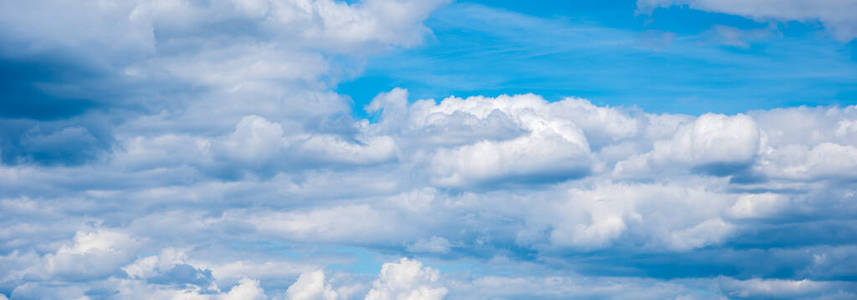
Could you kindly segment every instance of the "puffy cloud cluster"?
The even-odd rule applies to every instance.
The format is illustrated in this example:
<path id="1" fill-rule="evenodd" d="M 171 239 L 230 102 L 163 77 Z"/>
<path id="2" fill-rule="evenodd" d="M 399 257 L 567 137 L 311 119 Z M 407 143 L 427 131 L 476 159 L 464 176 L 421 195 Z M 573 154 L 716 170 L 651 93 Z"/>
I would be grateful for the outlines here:
<path id="1" fill-rule="evenodd" d="M 306 131 L 253 114 L 239 119 L 232 130 L 213 136 L 198 135 L 122 136 L 120 146 L 100 165 L 60 168 L 35 165 L 2 166 L 7 193 L 1 205 L 11 214 L 2 236 L 6 241 L 4 292 L 26 299 L 40 289 L 40 280 L 67 280 L 68 285 L 44 291 L 87 294 L 103 288 L 120 294 L 143 290 L 192 296 L 244 293 L 296 299 L 351 299 L 363 294 L 380 299 L 414 296 L 434 299 L 474 293 L 494 278 L 450 280 L 446 287 L 439 285 L 438 272 L 409 259 L 385 265 L 374 284 L 357 277 L 340 277 L 330 282 L 322 271 L 302 271 L 342 263 L 334 255 L 309 265 L 262 255 L 258 260 L 227 263 L 208 257 L 211 250 L 227 257 L 246 250 L 206 249 L 205 240 L 216 237 L 217 243 L 258 243 L 267 239 L 302 244 L 296 251 L 311 251 L 313 244 L 385 249 L 447 259 L 529 255 L 591 274 L 626 275 L 665 268 L 664 277 L 724 276 L 717 288 L 702 287 L 732 297 L 815 295 L 829 296 L 828 287 L 836 287 L 845 295 L 852 295 L 852 285 L 840 281 L 855 275 L 847 268 L 823 271 L 856 255 L 848 235 L 857 231 L 850 219 L 857 211 L 853 192 L 856 133 L 848 127 L 857 117 L 856 107 L 792 108 L 731 115 L 708 114 L 697 116 L 658 114 L 595 105 L 575 97 L 551 103 L 535 95 L 408 101 L 406 91 L 398 89 L 378 96 L 367 109 L 380 113 L 377 122 L 356 121 L 349 135 Z M 54 224 L 70 224 L 71 242 L 55 242 L 43 256 L 37 246 Z M 137 183 L 93 182 L 73 176 L 86 171 L 100 179 L 118 176 Z M 626 272 L 611 263 L 594 263 L 566 257 L 584 253 L 596 259 L 624 261 Z M 669 296 L 692 290 L 686 282 L 663 283 Z M 72 230 L 97 223 L 123 224 L 127 217 L 134 221 L 113 229 Z M 700 267 L 694 271 L 677 270 L 673 255 Z M 764 286 L 806 281 L 791 293 Z M 750 263 L 761 258 L 784 269 L 777 271 Z M 264 176 L 222 176 L 221 168 Z M 755 283 L 743 276 L 779 278 Z M 510 280 L 546 285 L 536 278 Z M 798 237 L 781 236 L 783 230 L 798 232 Z M 314 142 L 325 143 L 314 150 L 303 150 Z M 16 232 L 39 233 L 27 238 Z M 575 289 L 557 295 L 578 295 Z M 61 223 L 53 216 L 69 216 Z M 158 256 L 141 256 L 159 250 Z M 104 204 L 115 211 L 103 212 Z"/>
<path id="2" fill-rule="evenodd" d="M 0 33 L 0 59 L 4 60 L 4 74 L 26 74 L 4 86 L 2 133 L 3 161 L 9 164 L 34 162 L 42 164 L 76 165 L 92 161 L 119 144 L 116 135 L 121 135 L 120 125 L 142 136 L 167 128 L 175 134 L 224 132 L 245 116 L 256 115 L 275 120 L 289 119 L 300 127 L 315 127 L 332 116 L 348 114 L 349 100 L 328 90 L 341 80 L 355 75 L 366 55 L 393 48 L 418 45 L 430 31 L 421 22 L 444 1 L 364 1 L 351 4 L 329 0 L 313 1 L 234 1 L 216 2 L 180 1 L 85 1 L 81 3 L 41 0 L 24 3 L 7 2 L 0 5 L 4 29 Z M 329 137 L 309 141 L 306 150 L 311 151 L 330 142 L 342 142 Z M 325 131 L 350 130 L 331 123 Z"/>

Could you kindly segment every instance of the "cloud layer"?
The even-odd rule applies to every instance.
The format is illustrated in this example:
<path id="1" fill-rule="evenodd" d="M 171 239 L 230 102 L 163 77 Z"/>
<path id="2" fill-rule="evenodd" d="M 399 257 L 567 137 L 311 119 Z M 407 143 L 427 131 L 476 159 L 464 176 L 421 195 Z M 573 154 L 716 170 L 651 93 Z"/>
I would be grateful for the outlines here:
<path id="1" fill-rule="evenodd" d="M 3 2 L 0 6 L 0 51 L 4 70 L 35 70 L 38 80 L 9 81 L 0 129 L 0 299 L 88 298 L 93 299 L 415 299 L 538 298 L 660 299 L 779 298 L 845 299 L 857 297 L 857 221 L 857 106 L 799 107 L 697 116 L 647 112 L 635 107 L 605 106 L 572 97 L 550 102 L 535 94 L 412 99 L 403 88 L 381 92 L 364 108 L 332 90 L 338 82 L 358 75 L 363 62 L 374 54 L 418 45 L 432 33 L 422 22 L 445 1 L 368 1 L 352 4 L 329 1 L 235 1 L 222 2 L 170 1 Z M 30 110 L 30 99 L 57 111 Z M 353 117 L 351 109 L 365 109 L 368 119 Z"/>

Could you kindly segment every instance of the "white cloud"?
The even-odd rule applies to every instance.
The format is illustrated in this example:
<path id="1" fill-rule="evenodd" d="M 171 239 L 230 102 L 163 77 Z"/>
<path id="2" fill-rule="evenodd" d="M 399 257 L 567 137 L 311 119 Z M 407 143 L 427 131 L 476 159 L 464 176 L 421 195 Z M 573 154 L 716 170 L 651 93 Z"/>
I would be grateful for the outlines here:
<path id="1" fill-rule="evenodd" d="M 367 205 L 346 205 L 305 211 L 266 213 L 251 211 L 238 212 L 226 215 L 228 221 L 245 220 L 261 231 L 288 237 L 292 239 L 307 241 L 335 241 L 348 240 L 370 242 L 383 242 L 398 237 L 406 236 L 415 230 L 415 224 L 409 224 L 393 211 L 380 209 Z M 404 225 L 394 228 L 389 224 L 395 224 Z"/>
<path id="2" fill-rule="evenodd" d="M 690 123 L 680 126 L 670 139 L 654 141 L 652 151 L 634 156 L 616 164 L 614 171 L 615 176 L 650 177 L 646 173 L 652 170 L 670 168 L 678 164 L 686 168 L 696 168 L 704 172 L 722 175 L 727 175 L 735 169 L 750 165 L 756 157 L 760 147 L 760 131 L 754 120 L 748 116 L 741 114 L 733 116 L 728 116 L 717 114 L 704 114 Z"/>
<path id="3" fill-rule="evenodd" d="M 438 150 L 431 163 L 436 183 L 442 186 L 457 186 L 480 182 L 513 178 L 517 180 L 524 180 L 528 177 L 540 182 L 540 177 L 557 177 L 561 179 L 580 176 L 589 172 L 589 148 L 581 131 L 571 123 L 535 121 L 531 126 L 530 135 L 503 142 L 482 141 L 450 150 L 444 149 Z"/>
<path id="4" fill-rule="evenodd" d="M 27 3 L 4 3 L 2 16 L 12 28 L 3 32 L 22 42 L 43 41 L 26 50 L 41 51 L 55 47 L 87 48 L 106 52 L 134 48 L 151 49 L 155 47 L 154 30 L 171 31 L 194 30 L 205 25 L 228 21 L 254 23 L 286 39 L 323 47 L 358 47 L 362 44 L 373 43 L 385 45 L 411 46 L 420 42 L 428 30 L 421 22 L 437 7 L 447 1 L 402 1 L 394 3 L 371 0 L 355 4 L 349 4 L 329 0 L 307 1 L 227 1 L 215 3 L 201 3 L 182 1 L 85 1 L 76 6 L 59 1 L 31 1 Z M 62 6 L 65 18 L 56 18 L 58 12 L 44 8 Z M 66 33 L 79 32 L 83 28 L 99 28 L 99 30 L 75 35 Z M 41 20 L 51 20 L 40 27 L 30 25 Z M 116 42 L 115 47 L 102 47 L 108 42 Z"/>
<path id="5" fill-rule="evenodd" d="M 288 133 L 280 124 L 272 122 L 260 116 L 252 115 L 243 117 L 236 125 L 235 130 L 214 144 L 215 160 L 222 157 L 233 160 L 242 166 L 254 169 L 298 167 L 302 164 L 338 164 L 361 165 L 381 163 L 394 159 L 396 152 L 396 145 L 394 140 L 387 136 L 370 136 L 349 141 L 340 136 L 329 134 L 319 134 L 301 133 L 295 128 L 289 128 Z"/>
<path id="6" fill-rule="evenodd" d="M 675 251 L 683 251 L 719 243 L 732 232 L 733 227 L 721 219 L 721 215 L 733 199 L 732 195 L 712 192 L 704 188 L 676 185 L 644 184 L 597 184 L 591 188 L 569 190 L 564 194 L 553 194 L 539 206 L 528 210 L 528 230 L 549 229 L 548 241 L 552 247 L 588 250 L 608 248 L 616 243 L 629 244 L 655 249 L 669 249 Z M 519 237 L 519 243 L 538 245 L 540 240 L 524 235 Z"/>
<path id="7" fill-rule="evenodd" d="M 837 123 L 837 128 L 834 134 L 838 137 L 845 137 L 857 133 L 857 120 L 842 120 Z"/>
<path id="8" fill-rule="evenodd" d="M 759 129 L 751 118 L 745 115 L 728 116 L 713 114 L 704 114 L 698 118 L 691 124 L 680 128 L 673 138 L 668 148 L 659 153 L 659 144 L 655 145 L 656 156 L 665 156 L 657 159 L 669 159 L 668 157 L 679 160 L 689 161 L 697 165 L 713 163 L 746 163 L 753 159 L 759 149 Z"/>
<path id="9" fill-rule="evenodd" d="M 45 255 L 44 260 L 44 268 L 50 274 L 65 278 L 96 278 L 112 274 L 121 266 L 133 259 L 136 249 L 142 244 L 139 240 L 123 232 L 105 229 L 100 229 L 93 231 L 78 231 L 73 238 L 73 242 L 62 246 L 54 253 Z"/>
<path id="10" fill-rule="evenodd" d="M 351 142 L 334 135 L 316 135 L 303 137 L 298 148 L 305 157 L 322 161 L 352 164 L 369 164 L 378 163 L 394 159 L 396 152 L 395 140 L 387 136 L 371 137 L 364 140 Z"/>
<path id="11" fill-rule="evenodd" d="M 768 193 L 762 193 L 758 194 L 750 194 L 741 196 L 729 209 L 729 214 L 737 218 L 762 218 L 779 212 L 784 206 L 788 204 L 788 200 L 786 196 L 780 194 Z"/>
<path id="12" fill-rule="evenodd" d="M 502 96 L 495 98 L 476 97 L 465 99 L 450 97 L 436 104 L 431 101 L 420 101 L 407 105 L 407 91 L 396 89 L 373 100 L 366 109 L 371 112 L 383 110 L 379 128 L 385 132 L 396 132 L 407 137 L 420 137 L 416 142 L 436 141 L 441 145 L 454 145 L 465 138 L 471 141 L 458 147 L 440 148 L 431 157 L 429 162 L 434 182 L 442 186 L 463 186 L 530 177 L 538 181 L 561 179 L 583 176 L 591 170 L 590 147 L 585 134 L 570 117 L 575 115 L 586 116 L 583 120 L 594 136 L 612 131 L 625 135 L 635 131 L 634 122 L 611 109 L 601 111 L 583 100 L 569 99 L 554 104 L 534 95 Z M 521 132 L 516 136 L 504 136 L 509 130 Z M 605 120 L 618 120 L 616 125 Z M 483 125 L 494 125 L 499 127 L 487 128 Z M 469 131 L 471 135 L 466 137 L 463 131 Z M 481 132 L 483 136 L 471 136 Z M 431 136 L 425 140 L 425 133 Z"/>
<path id="13" fill-rule="evenodd" d="M 803 145 L 788 145 L 772 149 L 759 164 L 759 170 L 768 176 L 776 178 L 805 179 L 846 178 L 857 178 L 857 147 L 828 143 L 821 143 L 810 148 Z"/>
<path id="14" fill-rule="evenodd" d="M 283 136 L 284 131 L 280 125 L 269 121 L 264 118 L 257 116 L 245 116 L 236 126 L 235 131 L 228 135 L 222 143 L 225 155 L 229 157 L 237 159 L 244 162 L 261 164 L 267 162 L 275 157 L 282 148 L 284 143 Z"/>
<path id="15" fill-rule="evenodd" d="M 126 272 L 129 277 L 140 279 L 149 278 L 169 270 L 179 264 L 187 262 L 187 255 L 184 249 L 164 248 L 159 255 L 151 256 L 140 258 L 128 265 L 122 268 Z"/>
<path id="16" fill-rule="evenodd" d="M 395 299 L 422 300 L 443 299 L 448 292 L 446 288 L 439 286 L 439 272 L 429 267 L 425 267 L 418 261 L 403 258 L 397 262 L 384 264 L 378 277 L 373 284 L 372 288 L 365 297 L 366 300 L 390 300 Z"/>
<path id="17" fill-rule="evenodd" d="M 218 299 L 227 300 L 261 300 L 266 299 L 265 293 L 260 286 L 258 280 L 246 279 L 242 279 L 239 284 L 231 288 L 225 295 L 221 295 Z"/>
<path id="18" fill-rule="evenodd" d="M 114 296 L 126 299 L 188 299 L 211 300 L 261 300 L 268 299 L 265 294 L 258 281 L 251 279 L 241 279 L 226 292 L 215 292 L 203 291 L 197 287 L 187 287 L 183 288 L 168 286 L 147 284 L 140 281 L 124 280 L 112 279 L 109 283 L 116 286 L 117 294 Z"/>
<path id="19" fill-rule="evenodd" d="M 287 299 L 294 300 L 334 300 L 338 299 L 338 295 L 325 280 L 325 273 L 321 270 L 316 270 L 316 271 L 301 273 L 297 281 L 288 288 L 286 292 Z"/>

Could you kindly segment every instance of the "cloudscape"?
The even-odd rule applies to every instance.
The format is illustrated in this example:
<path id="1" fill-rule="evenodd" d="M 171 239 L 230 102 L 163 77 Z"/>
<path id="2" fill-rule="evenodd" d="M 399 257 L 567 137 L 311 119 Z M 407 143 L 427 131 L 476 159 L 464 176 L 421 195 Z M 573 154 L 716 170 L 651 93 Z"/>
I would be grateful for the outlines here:
<path id="1" fill-rule="evenodd" d="M 857 0 L 629 0 L 625 1 L 275 0 L 0 0 L 0 300 L 13 299 L 770 299 L 857 299 Z"/>

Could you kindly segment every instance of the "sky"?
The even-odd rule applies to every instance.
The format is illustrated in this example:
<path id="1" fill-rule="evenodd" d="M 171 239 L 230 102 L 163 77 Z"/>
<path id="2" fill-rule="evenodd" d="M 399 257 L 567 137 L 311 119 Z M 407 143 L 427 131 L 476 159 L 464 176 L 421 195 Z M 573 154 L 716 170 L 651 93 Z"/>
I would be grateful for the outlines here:
<path id="1" fill-rule="evenodd" d="M 635 1 L 267 0 L 83 0 L 0 0 L 0 299 L 413 299 L 856 299 L 857 293 L 857 20 L 857 0 L 639 0 Z"/>

